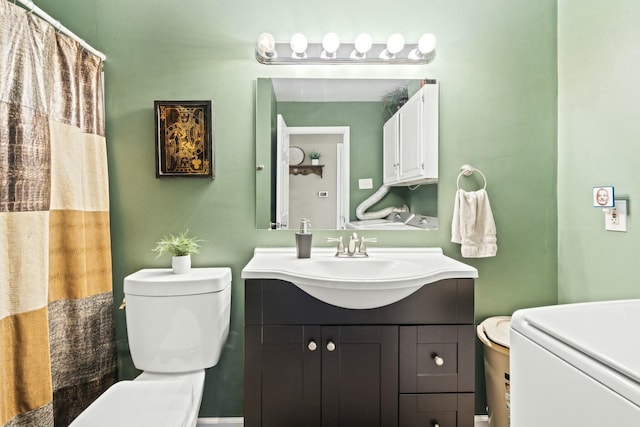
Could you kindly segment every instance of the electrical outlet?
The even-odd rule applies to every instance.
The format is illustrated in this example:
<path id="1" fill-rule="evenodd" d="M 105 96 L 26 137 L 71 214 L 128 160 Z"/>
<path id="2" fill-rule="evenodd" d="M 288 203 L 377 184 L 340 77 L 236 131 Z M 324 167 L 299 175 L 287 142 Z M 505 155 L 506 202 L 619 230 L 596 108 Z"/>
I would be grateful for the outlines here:
<path id="1" fill-rule="evenodd" d="M 610 231 L 627 232 L 627 200 L 615 200 L 615 208 L 604 209 L 605 225 L 605 230 Z"/>

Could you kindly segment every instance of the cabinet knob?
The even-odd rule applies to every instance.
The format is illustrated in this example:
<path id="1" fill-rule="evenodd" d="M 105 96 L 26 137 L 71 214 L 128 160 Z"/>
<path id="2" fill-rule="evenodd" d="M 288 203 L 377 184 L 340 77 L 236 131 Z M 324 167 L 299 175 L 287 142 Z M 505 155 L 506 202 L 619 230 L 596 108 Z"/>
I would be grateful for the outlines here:
<path id="1" fill-rule="evenodd" d="M 328 351 L 333 352 L 336 348 L 336 346 L 334 342 L 329 340 L 326 347 Z"/>
<path id="2" fill-rule="evenodd" d="M 443 366 L 444 364 L 444 359 L 441 357 L 437 355 L 434 355 L 433 358 L 434 363 L 438 366 Z M 438 424 L 434 424 L 434 427 L 438 426 L 436 425 Z"/>
<path id="3" fill-rule="evenodd" d="M 439 423 L 435 422 L 432 424 L 432 427 L 440 427 Z"/>
<path id="4" fill-rule="evenodd" d="M 310 351 L 315 351 L 317 348 L 317 343 L 315 341 L 311 340 L 310 342 L 309 340 L 308 346 L 307 346 Z"/>

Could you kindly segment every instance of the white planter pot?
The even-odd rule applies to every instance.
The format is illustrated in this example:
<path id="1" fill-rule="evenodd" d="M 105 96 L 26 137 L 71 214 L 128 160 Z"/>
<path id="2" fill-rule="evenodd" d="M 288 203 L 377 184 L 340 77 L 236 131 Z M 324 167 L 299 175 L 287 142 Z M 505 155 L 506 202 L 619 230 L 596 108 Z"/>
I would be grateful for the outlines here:
<path id="1" fill-rule="evenodd" d="M 311 164 L 314 165 L 319 165 L 319 159 L 311 159 Z"/>
<path id="2" fill-rule="evenodd" d="M 189 272 L 191 268 L 191 258 L 189 254 L 184 256 L 176 256 L 172 257 L 172 266 L 174 274 L 185 274 Z"/>

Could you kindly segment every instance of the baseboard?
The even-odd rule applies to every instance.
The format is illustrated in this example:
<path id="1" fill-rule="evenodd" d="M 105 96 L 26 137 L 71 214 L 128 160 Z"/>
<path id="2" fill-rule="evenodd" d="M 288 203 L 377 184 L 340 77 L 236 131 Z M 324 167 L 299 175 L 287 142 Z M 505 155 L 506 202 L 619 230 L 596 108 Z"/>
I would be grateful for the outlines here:
<path id="1" fill-rule="evenodd" d="M 489 425 L 489 420 L 488 415 L 475 415 L 474 420 L 474 427 L 488 427 Z"/>
<path id="2" fill-rule="evenodd" d="M 217 427 L 242 427 L 244 424 L 243 417 L 225 417 L 221 418 L 199 418 L 197 423 L 197 427 L 211 426 L 215 425 Z"/>
<path id="3" fill-rule="evenodd" d="M 218 427 L 243 427 L 243 417 L 225 417 L 223 418 L 199 418 L 197 423 L 197 427 L 212 426 L 214 425 Z M 476 415 L 474 419 L 475 422 L 488 422 L 488 415 Z"/>

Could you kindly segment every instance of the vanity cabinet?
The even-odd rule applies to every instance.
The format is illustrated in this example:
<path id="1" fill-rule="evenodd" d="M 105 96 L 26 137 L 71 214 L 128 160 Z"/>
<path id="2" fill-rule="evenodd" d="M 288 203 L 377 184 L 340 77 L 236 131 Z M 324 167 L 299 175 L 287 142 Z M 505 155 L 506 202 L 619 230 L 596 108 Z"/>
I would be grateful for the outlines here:
<path id="1" fill-rule="evenodd" d="M 436 183 L 438 179 L 438 83 L 434 81 L 429 81 L 401 107 L 383 126 L 383 182 L 387 185 L 410 185 Z"/>
<path id="2" fill-rule="evenodd" d="M 358 310 L 341 308 L 319 301 L 289 282 L 275 279 L 246 279 L 245 284 L 245 376 L 244 425 L 248 427 L 268 426 L 351 427 L 433 427 L 473 427 L 474 405 L 474 373 L 473 279 L 448 279 L 425 285 L 407 298 L 380 308 Z"/>

